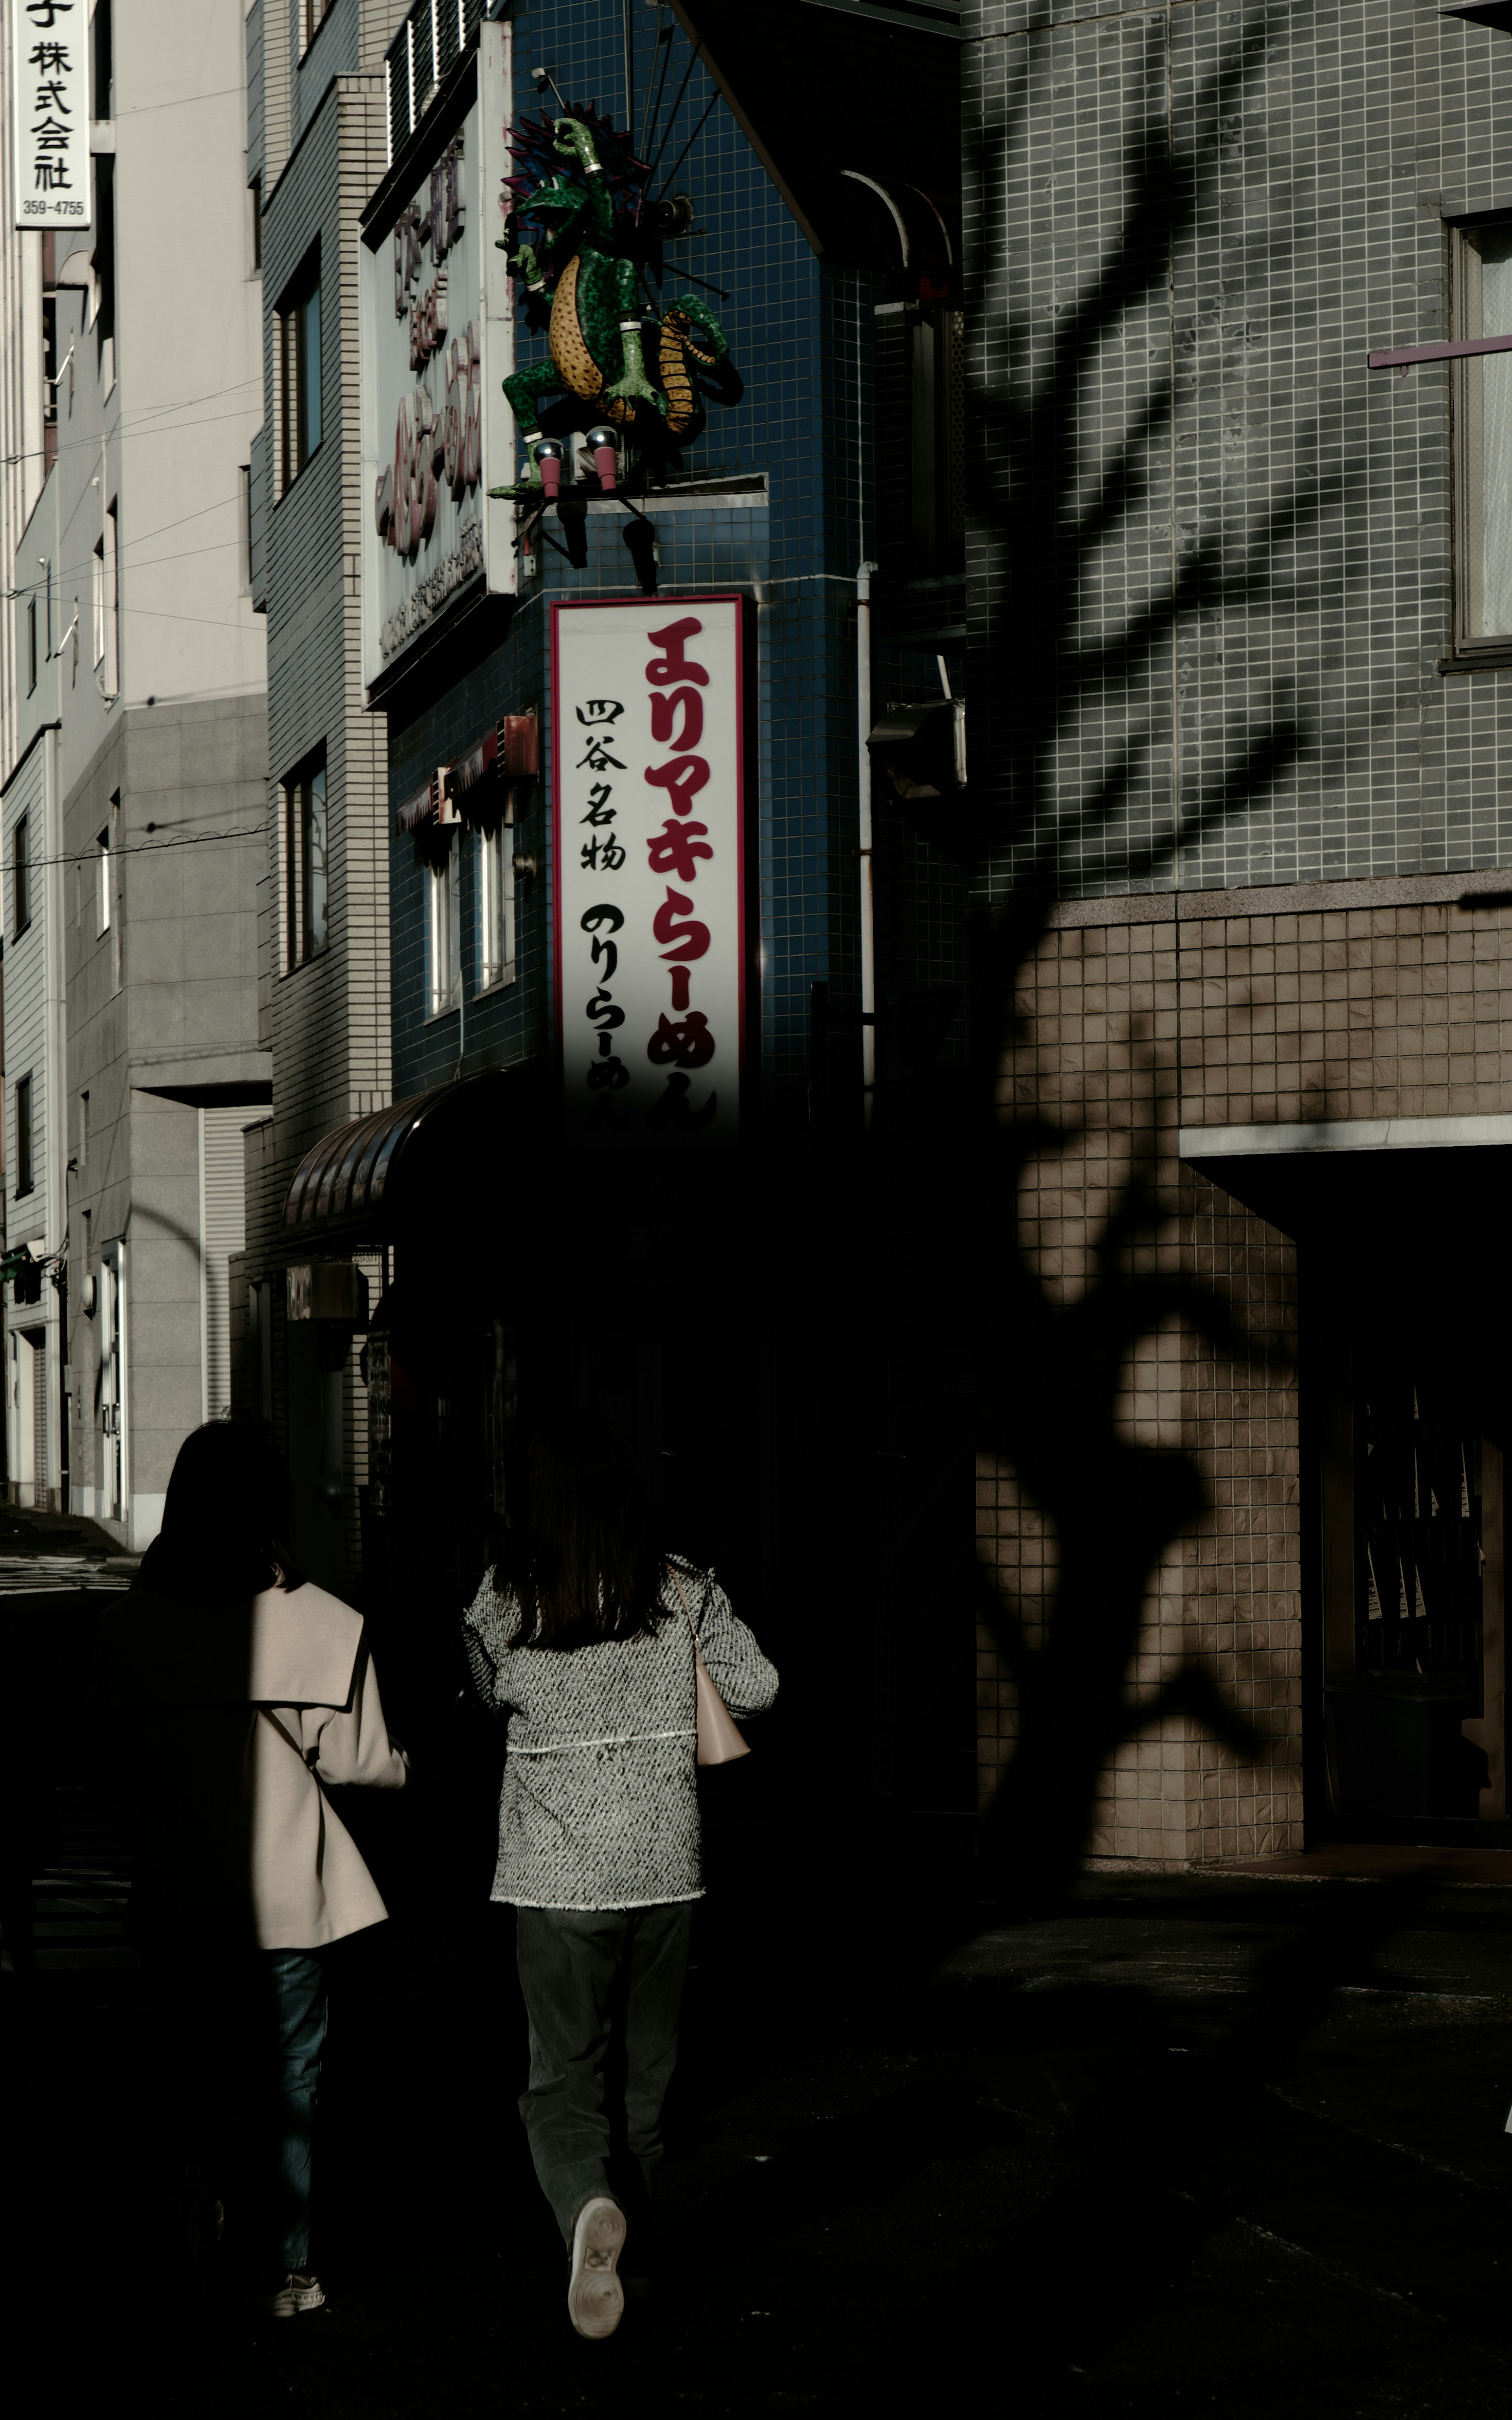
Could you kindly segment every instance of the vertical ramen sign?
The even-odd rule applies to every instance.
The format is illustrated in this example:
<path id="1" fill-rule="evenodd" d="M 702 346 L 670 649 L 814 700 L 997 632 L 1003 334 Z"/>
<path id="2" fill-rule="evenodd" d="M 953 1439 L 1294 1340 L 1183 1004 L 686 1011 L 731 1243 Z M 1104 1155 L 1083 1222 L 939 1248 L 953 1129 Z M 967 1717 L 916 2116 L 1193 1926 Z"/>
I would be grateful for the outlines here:
<path id="1" fill-rule="evenodd" d="M 746 599 L 729 596 L 560 605 L 552 607 L 556 987 L 567 1141 L 583 1147 L 709 1149 L 739 1140 L 746 1042 Z"/>

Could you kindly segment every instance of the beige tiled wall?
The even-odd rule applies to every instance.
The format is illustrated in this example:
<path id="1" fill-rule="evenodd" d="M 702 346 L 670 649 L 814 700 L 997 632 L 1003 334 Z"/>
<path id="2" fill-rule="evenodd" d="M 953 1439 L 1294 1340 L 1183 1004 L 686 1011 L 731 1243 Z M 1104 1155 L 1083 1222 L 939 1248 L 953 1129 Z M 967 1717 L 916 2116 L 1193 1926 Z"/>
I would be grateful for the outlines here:
<path id="1" fill-rule="evenodd" d="M 1252 1761 L 1219 1746 L 1204 1727 L 1183 1718 L 1136 1737 L 1106 1767 L 1089 1831 L 1092 1854 L 1175 1862 L 1270 1854 L 1302 1846 L 1300 1531 L 1293 1252 L 1288 1240 L 1177 1159 L 1177 1125 L 1384 1113 L 1377 1050 L 1331 1055 L 1356 1035 L 1384 1036 L 1378 1009 L 1351 1023 L 1351 1001 L 1380 1002 L 1384 969 L 1405 975 L 1390 1059 L 1395 1071 L 1404 1029 L 1438 1032 L 1431 1004 L 1462 998 L 1465 1025 L 1500 1014 L 1491 957 L 1460 951 L 1443 910 L 1415 909 L 1416 952 L 1399 952 L 1398 912 L 1197 922 L 1179 936 L 1174 921 L 1052 930 L 1020 982 L 1020 1039 L 1004 1064 L 1000 1096 L 1006 1115 L 1044 1118 L 1074 1140 L 1029 1164 L 1020 1200 L 1020 1239 L 1048 1293 L 1064 1301 L 1081 1294 L 1110 1210 L 1133 1178 L 1149 1187 L 1157 1215 L 1133 1264 L 1208 1288 L 1256 1356 L 1237 1362 L 1191 1321 L 1169 1316 L 1129 1352 L 1117 1413 L 1127 1439 L 1190 1452 L 1202 1473 L 1210 1509 L 1150 1574 L 1141 1647 L 1127 1679 L 1132 1705 L 1145 1699 L 1186 1660 L 1197 1657 L 1268 1743 Z M 1033 1644 L 1054 1614 L 1057 1540 L 1011 1471 L 984 1458 L 979 1472 L 979 1549 L 1012 1596 Z M 984 1632 L 979 1653 L 980 1777 L 984 1803 L 1013 1749 L 1014 1696 Z M 1481 1097 L 1412 1102 L 1412 1109 L 1492 1106 Z M 1368 1094 L 1343 1081 L 1348 1070 L 1375 1086 Z"/>

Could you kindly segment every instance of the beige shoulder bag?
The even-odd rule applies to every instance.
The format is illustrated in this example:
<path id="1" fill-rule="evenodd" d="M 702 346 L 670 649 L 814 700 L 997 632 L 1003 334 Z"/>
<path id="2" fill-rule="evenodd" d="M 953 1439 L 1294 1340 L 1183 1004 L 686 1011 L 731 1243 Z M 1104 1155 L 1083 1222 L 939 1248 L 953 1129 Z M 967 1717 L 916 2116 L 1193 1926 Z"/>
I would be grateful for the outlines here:
<path id="1" fill-rule="evenodd" d="M 694 1648 L 697 1692 L 697 1761 L 700 1765 L 717 1765 L 748 1755 L 750 1751 L 706 1668 L 686 1593 L 679 1575 L 674 1570 L 671 1573 L 684 1609 Z"/>

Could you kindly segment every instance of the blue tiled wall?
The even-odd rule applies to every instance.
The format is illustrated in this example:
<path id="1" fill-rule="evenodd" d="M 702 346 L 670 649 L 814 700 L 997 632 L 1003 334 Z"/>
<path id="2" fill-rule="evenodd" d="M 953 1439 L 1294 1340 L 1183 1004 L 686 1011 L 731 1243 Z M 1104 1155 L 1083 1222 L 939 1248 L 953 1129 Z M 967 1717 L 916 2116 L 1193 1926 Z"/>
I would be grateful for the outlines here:
<path id="1" fill-rule="evenodd" d="M 700 130 L 671 185 L 692 195 L 703 236 L 670 251 L 665 296 L 694 290 L 718 313 L 745 394 L 733 408 L 711 404 L 705 434 L 685 452 L 685 475 L 765 474 L 769 501 L 762 509 L 656 510 L 661 591 L 744 588 L 759 601 L 763 1074 L 796 1085 L 807 1066 L 809 985 L 827 978 L 839 1001 L 854 998 L 856 981 L 855 571 L 874 534 L 865 526 L 872 400 L 872 288 L 862 276 L 827 270 L 814 256 L 700 63 L 693 64 L 670 132 L 667 114 L 689 67 L 691 44 L 667 16 L 671 36 L 660 123 L 668 137 L 650 191 L 657 194 L 690 136 Z M 551 598 L 640 592 L 623 541 L 625 515 L 590 511 L 587 564 L 578 571 L 552 547 L 498 649 L 455 687 L 408 721 L 390 716 L 391 791 L 396 804 L 501 715 L 548 699 L 547 604 Z M 520 0 L 514 12 L 517 110 L 538 107 L 531 68 L 546 65 L 568 103 L 593 102 L 625 123 L 624 10 L 619 0 Z M 470 847 L 462 864 L 466 1069 L 510 1061 L 542 1046 L 550 1036 L 550 869 L 520 911 L 517 985 L 480 1002 L 471 998 L 474 914 Z M 426 1020 L 424 986 L 424 885 L 410 841 L 392 840 L 393 1083 L 398 1095 L 443 1079 L 458 1066 L 457 1015 Z M 637 133 L 653 73 L 658 11 L 633 8 Z M 545 855 L 548 835 L 550 730 L 533 823 L 518 845 Z M 544 354 L 545 337 L 519 329 L 521 365 Z M 722 293 L 691 285 L 687 269 Z"/>

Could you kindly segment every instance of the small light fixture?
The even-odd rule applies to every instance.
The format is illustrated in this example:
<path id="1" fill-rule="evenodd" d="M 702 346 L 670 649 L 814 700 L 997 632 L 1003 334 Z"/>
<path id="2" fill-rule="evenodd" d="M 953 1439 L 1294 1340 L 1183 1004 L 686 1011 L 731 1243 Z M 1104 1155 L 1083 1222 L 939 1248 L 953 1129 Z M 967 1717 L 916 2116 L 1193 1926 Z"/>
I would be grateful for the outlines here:
<path id="1" fill-rule="evenodd" d="M 592 427 L 586 433 L 585 442 L 590 450 L 604 493 L 614 493 L 617 482 L 618 456 L 615 429 L 607 423 Z"/>
<path id="2" fill-rule="evenodd" d="M 563 447 L 559 441 L 548 437 L 537 442 L 533 448 L 533 457 L 541 471 L 543 489 L 548 501 L 554 502 L 560 497 Z"/>

